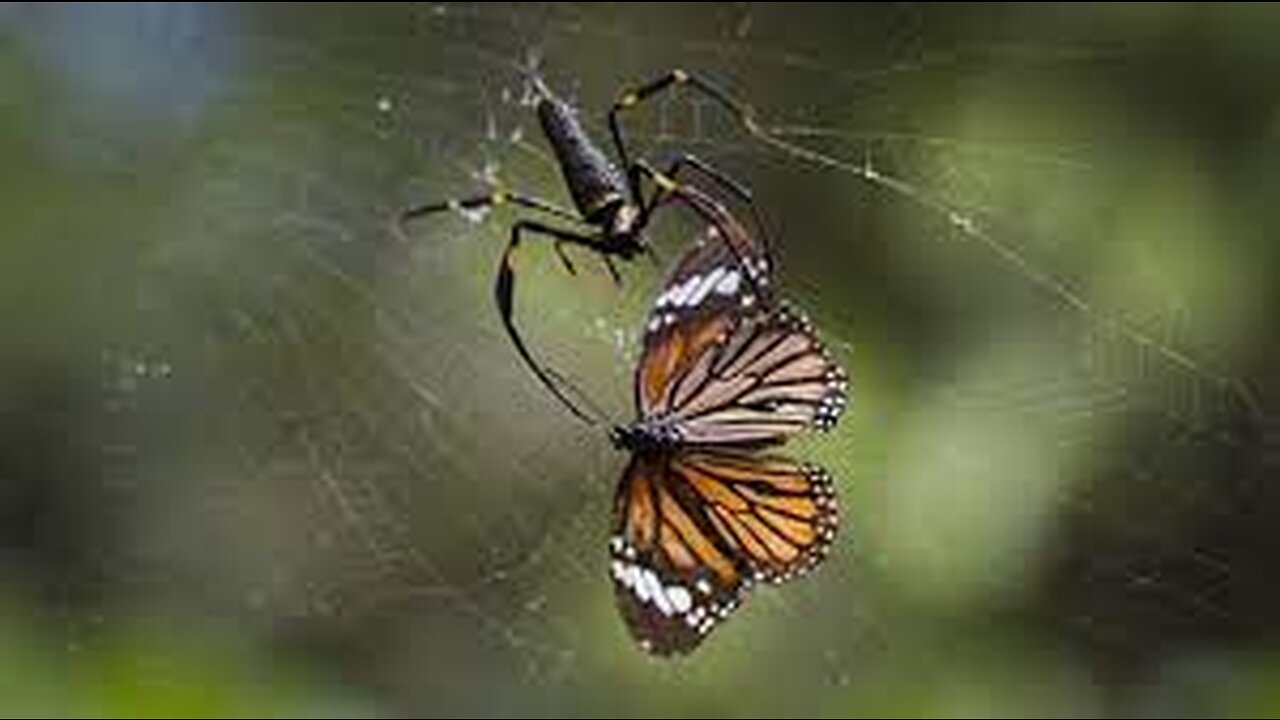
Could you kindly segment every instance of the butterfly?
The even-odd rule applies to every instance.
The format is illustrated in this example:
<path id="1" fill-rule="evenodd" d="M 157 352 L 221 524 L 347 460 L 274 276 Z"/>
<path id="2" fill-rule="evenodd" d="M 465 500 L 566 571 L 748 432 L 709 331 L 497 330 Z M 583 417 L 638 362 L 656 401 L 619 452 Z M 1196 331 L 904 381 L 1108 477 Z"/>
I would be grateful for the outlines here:
<path id="1" fill-rule="evenodd" d="M 613 429 L 614 444 L 632 453 L 616 489 L 609 564 L 619 610 L 633 638 L 647 651 L 662 656 L 690 653 L 738 607 L 755 584 L 784 582 L 819 565 L 835 537 L 838 521 L 834 482 L 822 468 L 772 453 L 766 449 L 805 429 L 832 429 L 846 405 L 847 378 L 804 317 L 774 296 L 767 248 L 756 248 L 749 232 L 721 207 L 691 187 L 682 190 L 703 216 L 715 219 L 677 263 L 651 308 L 633 381 L 636 421 Z"/>

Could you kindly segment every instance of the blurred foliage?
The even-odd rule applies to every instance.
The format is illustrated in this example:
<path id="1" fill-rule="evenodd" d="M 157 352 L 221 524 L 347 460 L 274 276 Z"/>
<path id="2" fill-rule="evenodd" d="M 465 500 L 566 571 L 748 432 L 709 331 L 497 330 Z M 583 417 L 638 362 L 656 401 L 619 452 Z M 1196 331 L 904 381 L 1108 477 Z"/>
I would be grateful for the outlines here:
<path id="1" fill-rule="evenodd" d="M 1273 715 L 1280 709 L 1280 587 L 1274 578 L 1280 448 L 1277 310 L 1280 10 L 1238 4 L 984 5 L 628 4 L 622 5 L 0 5 L 0 320 L 7 332 L 0 365 L 0 714 L 137 716 L 402 714 Z M 633 140 L 652 158 L 691 149 L 751 185 L 776 236 L 785 292 L 808 310 L 853 376 L 855 404 L 833 436 L 799 441 L 791 450 L 825 464 L 839 480 L 844 522 L 839 547 L 819 574 L 778 591 L 762 591 L 692 659 L 662 664 L 631 648 L 613 608 L 603 557 L 618 457 L 600 432 L 574 424 L 520 366 L 491 309 L 490 278 L 511 214 L 421 223 L 406 242 L 387 232 L 387 219 L 405 205 L 473 191 L 489 173 L 543 196 L 564 198 L 514 69 L 533 56 L 596 130 L 619 90 L 675 65 L 709 74 L 752 103 L 775 136 L 804 150 L 764 145 L 697 99 L 681 94 L 633 117 Z M 626 416 L 636 329 L 662 269 L 636 265 L 619 291 L 591 257 L 567 278 L 545 247 L 521 257 L 520 315 L 537 347 L 621 418 Z M 664 217 L 654 237 L 667 260 L 694 229 Z"/>

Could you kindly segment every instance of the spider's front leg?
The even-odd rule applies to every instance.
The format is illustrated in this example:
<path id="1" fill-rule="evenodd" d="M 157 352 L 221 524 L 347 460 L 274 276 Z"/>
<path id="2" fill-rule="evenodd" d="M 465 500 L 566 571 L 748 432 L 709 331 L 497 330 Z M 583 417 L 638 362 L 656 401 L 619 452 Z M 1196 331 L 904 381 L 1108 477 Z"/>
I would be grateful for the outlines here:
<path id="1" fill-rule="evenodd" d="M 408 208 L 397 214 L 392 221 L 392 230 L 402 239 L 408 237 L 407 229 L 409 224 L 423 217 L 444 212 L 461 213 L 506 205 L 513 205 L 553 216 L 569 222 L 583 223 L 582 218 L 574 212 L 553 203 L 531 195 L 503 190 L 496 190 L 487 193 L 459 199 L 457 198 L 425 204 Z"/>
<path id="2" fill-rule="evenodd" d="M 677 156 L 666 169 L 665 175 L 670 181 L 679 183 L 679 177 L 685 169 L 693 171 L 738 200 L 748 208 L 752 215 L 752 220 L 759 235 L 759 246 L 768 266 L 772 266 L 771 250 L 772 246 L 771 236 L 765 223 L 763 215 L 755 201 L 753 194 L 749 188 L 714 167 L 695 155 L 685 153 Z"/>
<path id="3" fill-rule="evenodd" d="M 608 122 L 616 153 L 623 168 L 631 167 L 631 162 L 622 131 L 621 118 L 623 112 L 633 109 L 650 99 L 678 87 L 686 87 L 708 98 L 732 114 L 750 135 L 760 136 L 764 134 L 756 121 L 753 108 L 734 97 L 711 81 L 698 75 L 679 69 L 673 69 L 655 79 L 624 94 L 615 102 L 608 115 Z M 633 176 L 631 190 L 638 196 L 640 189 Z"/>
<path id="4" fill-rule="evenodd" d="M 600 253 L 601 249 L 598 241 L 595 237 L 526 219 L 516 222 L 512 227 L 510 239 L 501 257 L 494 287 L 494 295 L 504 328 L 525 364 L 554 396 L 577 417 L 589 423 L 594 422 L 594 418 L 569 397 L 571 393 L 582 397 L 581 392 L 575 388 L 557 371 L 538 362 L 529 350 L 516 326 L 514 318 L 515 272 L 512 257 L 526 234 L 549 238 L 557 252 L 572 272 L 572 267 L 562 253 L 564 245 L 579 245 Z M 606 263 L 610 258 L 605 254 Z"/>

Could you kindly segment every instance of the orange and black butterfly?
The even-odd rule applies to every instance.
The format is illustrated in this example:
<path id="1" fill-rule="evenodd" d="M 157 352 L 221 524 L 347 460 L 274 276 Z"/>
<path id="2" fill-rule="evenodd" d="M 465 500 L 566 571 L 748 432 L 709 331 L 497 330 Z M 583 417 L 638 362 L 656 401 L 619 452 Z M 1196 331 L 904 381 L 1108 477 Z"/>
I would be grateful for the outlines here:
<path id="1" fill-rule="evenodd" d="M 616 490 L 610 568 L 620 611 L 633 637 L 646 650 L 658 655 L 687 654 L 737 608 L 754 583 L 781 583 L 818 565 L 832 542 L 838 525 L 833 482 L 822 468 L 767 452 L 768 448 L 805 429 L 831 429 L 846 403 L 846 373 L 830 358 L 809 322 L 773 297 L 769 255 L 729 213 L 693 188 L 678 189 L 710 223 L 703 237 L 680 259 L 652 307 L 633 384 L 637 420 L 613 430 L 614 444 L 633 453 Z"/>

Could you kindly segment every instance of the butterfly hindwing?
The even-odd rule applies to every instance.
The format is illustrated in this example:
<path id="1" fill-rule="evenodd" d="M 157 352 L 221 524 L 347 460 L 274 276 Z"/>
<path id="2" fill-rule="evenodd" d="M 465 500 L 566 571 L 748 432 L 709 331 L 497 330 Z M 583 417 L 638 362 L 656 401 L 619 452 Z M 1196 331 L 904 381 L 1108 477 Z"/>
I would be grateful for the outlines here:
<path id="1" fill-rule="evenodd" d="M 755 582 L 782 582 L 819 564 L 834 537 L 838 521 L 831 479 L 819 468 L 780 457 L 692 449 L 666 456 L 634 456 L 620 483 L 615 504 L 615 527 L 611 547 L 611 568 L 620 611 L 630 631 L 642 647 L 658 655 L 686 654 L 696 648 L 715 626 L 734 611 Z"/>
<path id="2" fill-rule="evenodd" d="M 839 523 L 833 482 L 827 472 L 819 466 L 776 455 L 747 454 L 729 451 L 696 450 L 678 454 L 671 460 L 675 475 L 697 492 L 699 501 L 719 535 L 735 555 L 746 560 L 756 581 L 782 582 L 811 569 L 821 562 L 834 538 Z"/>

